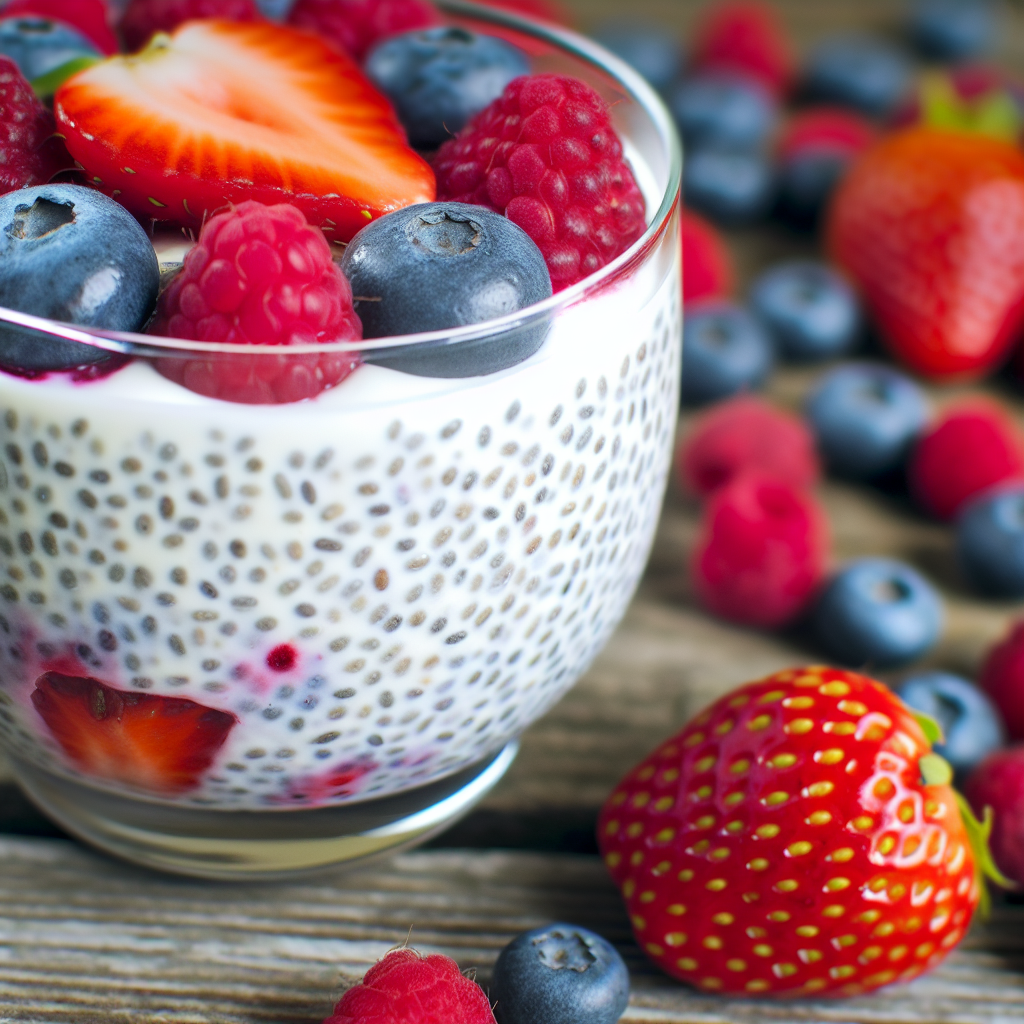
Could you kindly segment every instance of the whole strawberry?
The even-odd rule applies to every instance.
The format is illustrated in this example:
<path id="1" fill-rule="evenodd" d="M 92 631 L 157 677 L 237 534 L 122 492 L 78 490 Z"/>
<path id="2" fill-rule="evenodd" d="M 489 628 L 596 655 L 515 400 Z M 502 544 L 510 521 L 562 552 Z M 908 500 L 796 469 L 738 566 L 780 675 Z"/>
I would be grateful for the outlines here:
<path id="1" fill-rule="evenodd" d="M 997 367 L 1019 336 L 1024 312 L 1024 153 L 1009 143 L 980 134 L 924 127 L 894 132 L 866 152 L 846 175 L 832 203 L 827 230 L 829 251 L 859 287 L 892 353 L 912 370 L 937 379 L 977 377 Z"/>
<path id="2" fill-rule="evenodd" d="M 740 688 L 716 702 L 628 774 L 601 810 L 598 837 L 604 860 L 624 895 L 638 943 L 667 973 L 705 989 L 740 995 L 853 995 L 912 978 L 938 964 L 964 935 L 983 891 L 978 865 L 990 873 L 984 827 L 958 809 L 958 797 L 947 783 L 952 773 L 909 710 L 883 684 L 847 671 L 816 667 L 787 670 Z"/>

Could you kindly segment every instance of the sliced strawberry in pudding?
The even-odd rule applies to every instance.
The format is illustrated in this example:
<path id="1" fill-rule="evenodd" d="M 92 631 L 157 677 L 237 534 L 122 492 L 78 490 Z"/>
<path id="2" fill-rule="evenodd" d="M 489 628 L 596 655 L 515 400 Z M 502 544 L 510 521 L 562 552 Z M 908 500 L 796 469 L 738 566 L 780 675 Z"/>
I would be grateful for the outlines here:
<path id="1" fill-rule="evenodd" d="M 181 698 L 117 690 L 95 679 L 74 677 L 51 671 L 38 677 L 31 701 L 70 761 L 84 774 L 156 793 L 177 794 L 196 788 L 236 722 L 234 715 Z"/>
<path id="2" fill-rule="evenodd" d="M 171 35 L 159 34 L 139 54 L 111 58 L 70 78 L 54 97 L 57 122 L 72 155 L 84 168 L 90 183 L 118 200 L 138 217 L 199 227 L 209 215 L 226 206 L 252 199 L 268 204 L 290 202 L 333 240 L 346 241 L 362 226 L 387 212 L 435 198 L 433 171 L 410 147 L 388 101 L 374 89 L 352 60 L 309 34 L 267 22 L 196 21 L 187 23 Z"/>

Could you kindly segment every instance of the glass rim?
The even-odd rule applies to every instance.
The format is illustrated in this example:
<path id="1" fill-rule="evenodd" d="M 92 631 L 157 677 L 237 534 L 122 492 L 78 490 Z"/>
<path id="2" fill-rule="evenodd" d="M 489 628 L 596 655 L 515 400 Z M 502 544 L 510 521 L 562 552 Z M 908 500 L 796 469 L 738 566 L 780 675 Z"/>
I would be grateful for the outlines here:
<path id="1" fill-rule="evenodd" d="M 255 346 L 251 344 L 195 341 L 131 332 L 118 332 L 68 324 L 0 306 L 0 323 L 87 345 L 118 355 L 158 358 L 193 357 L 200 355 L 233 355 L 250 359 L 299 355 L 370 354 L 397 348 L 406 349 L 453 345 L 526 329 L 577 303 L 587 295 L 604 288 L 639 263 L 663 233 L 680 199 L 682 171 L 682 146 L 671 117 L 660 96 L 637 71 L 603 46 L 569 29 L 468 0 L 434 0 L 442 12 L 514 30 L 574 56 L 609 76 L 647 114 L 668 154 L 668 181 L 656 212 L 642 235 L 623 253 L 591 275 L 540 302 L 513 313 L 476 324 L 391 337 L 295 345 Z"/>

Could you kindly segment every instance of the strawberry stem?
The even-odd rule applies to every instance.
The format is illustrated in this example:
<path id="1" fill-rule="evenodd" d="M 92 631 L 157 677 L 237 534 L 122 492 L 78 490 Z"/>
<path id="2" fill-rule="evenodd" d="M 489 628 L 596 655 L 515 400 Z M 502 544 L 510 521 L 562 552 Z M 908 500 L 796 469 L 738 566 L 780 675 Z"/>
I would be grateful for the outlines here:
<path id="1" fill-rule="evenodd" d="M 41 100 L 51 99 L 60 87 L 66 81 L 79 72 L 100 63 L 102 58 L 90 56 L 82 56 L 71 59 L 46 73 L 31 80 L 30 84 L 33 90 Z"/>
<path id="2" fill-rule="evenodd" d="M 985 135 L 1016 144 L 1022 129 L 1022 119 L 1016 103 L 1005 89 L 993 89 L 973 99 L 968 100 L 960 96 L 949 77 L 941 73 L 925 75 L 922 79 L 919 92 L 923 124 L 937 128 Z"/>

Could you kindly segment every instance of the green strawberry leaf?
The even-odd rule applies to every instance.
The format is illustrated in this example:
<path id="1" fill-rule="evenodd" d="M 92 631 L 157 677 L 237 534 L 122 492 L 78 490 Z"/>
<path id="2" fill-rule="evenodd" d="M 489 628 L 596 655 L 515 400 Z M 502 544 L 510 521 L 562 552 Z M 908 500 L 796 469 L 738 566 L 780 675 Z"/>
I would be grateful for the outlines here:
<path id="1" fill-rule="evenodd" d="M 969 843 L 974 854 L 976 877 L 980 890 L 979 909 L 983 917 L 987 917 L 991 910 L 991 898 L 987 885 L 989 881 L 1005 889 L 1014 889 L 1019 888 L 1000 872 L 991 854 L 989 842 L 994 816 L 993 809 L 987 805 L 984 809 L 982 820 L 978 820 L 966 799 L 958 792 L 954 791 Z"/>
<path id="2" fill-rule="evenodd" d="M 924 712 L 914 709 L 908 707 L 908 710 L 917 722 L 929 743 L 933 746 L 944 743 L 945 739 L 941 726 L 938 721 L 931 716 Z"/>
<path id="3" fill-rule="evenodd" d="M 971 100 L 966 100 L 958 94 L 950 78 L 946 74 L 936 73 L 923 76 L 919 90 L 922 122 L 930 127 L 987 135 L 1015 144 L 1020 137 L 1024 124 L 1016 103 L 1006 90 L 994 89 Z"/>

